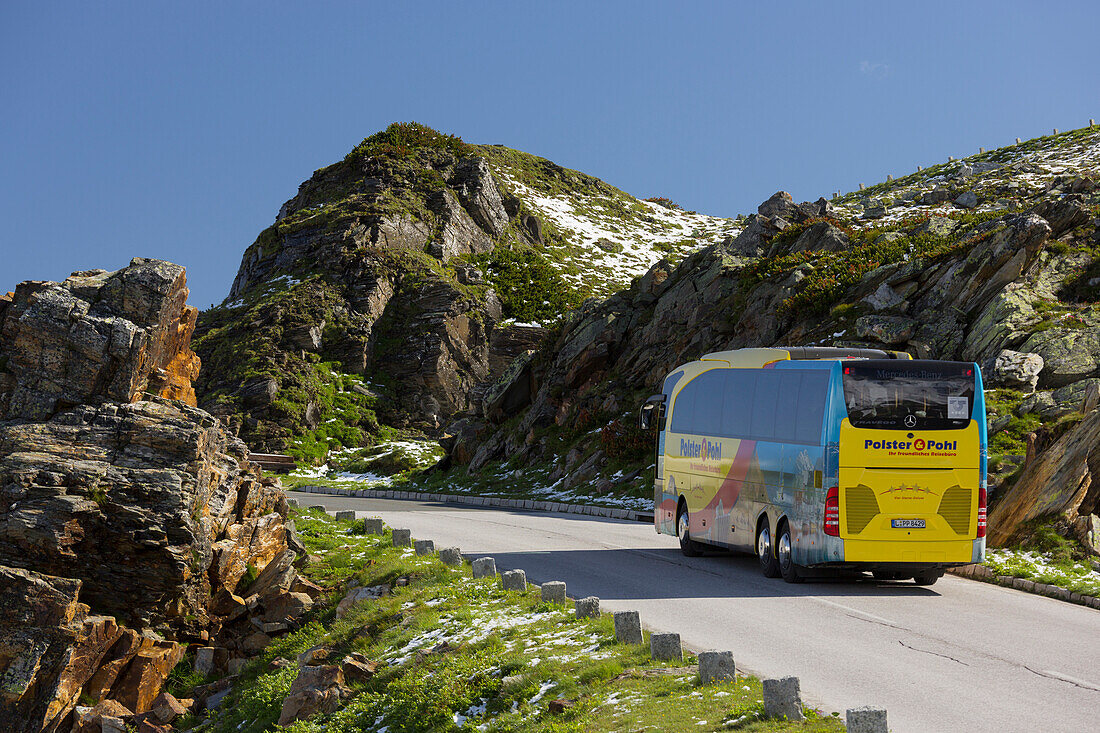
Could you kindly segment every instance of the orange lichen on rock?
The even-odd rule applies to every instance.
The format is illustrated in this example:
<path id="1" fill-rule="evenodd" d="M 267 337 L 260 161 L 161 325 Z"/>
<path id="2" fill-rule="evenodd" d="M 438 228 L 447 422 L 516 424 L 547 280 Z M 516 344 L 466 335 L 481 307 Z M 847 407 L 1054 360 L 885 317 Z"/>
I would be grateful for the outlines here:
<path id="1" fill-rule="evenodd" d="M 156 364 L 150 379 L 149 392 L 157 396 L 181 401 L 192 406 L 198 405 L 193 383 L 197 379 L 201 366 L 201 361 L 197 354 L 189 347 L 198 316 L 198 309 L 191 306 L 183 305 L 180 316 L 174 327 L 166 330 L 164 347 L 160 352 L 169 358 L 164 364 Z"/>

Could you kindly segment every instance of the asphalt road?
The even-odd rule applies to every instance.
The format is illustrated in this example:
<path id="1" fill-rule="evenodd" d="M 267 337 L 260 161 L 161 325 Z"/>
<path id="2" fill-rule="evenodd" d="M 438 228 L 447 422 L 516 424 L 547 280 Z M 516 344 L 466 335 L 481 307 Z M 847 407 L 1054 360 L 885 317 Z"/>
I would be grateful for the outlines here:
<path id="1" fill-rule="evenodd" d="M 731 649 L 739 668 L 764 677 L 799 676 L 804 701 L 832 712 L 863 705 L 886 706 L 892 732 L 969 731 L 1087 731 L 1100 729 L 1100 611 L 948 575 L 931 587 L 915 587 L 911 582 L 825 581 L 793 585 L 761 576 L 754 557 L 719 554 L 696 558 L 682 557 L 675 538 L 654 533 L 652 525 L 579 515 L 472 508 L 420 502 L 350 498 L 289 492 L 301 505 L 358 510 L 360 516 L 381 516 L 390 527 L 411 528 L 414 537 L 434 540 L 437 547 L 458 546 L 469 556 L 493 555 L 499 570 L 522 568 L 531 582 L 564 580 L 571 597 L 599 596 L 604 610 L 637 609 L 647 629 L 678 632 L 690 649 Z"/>

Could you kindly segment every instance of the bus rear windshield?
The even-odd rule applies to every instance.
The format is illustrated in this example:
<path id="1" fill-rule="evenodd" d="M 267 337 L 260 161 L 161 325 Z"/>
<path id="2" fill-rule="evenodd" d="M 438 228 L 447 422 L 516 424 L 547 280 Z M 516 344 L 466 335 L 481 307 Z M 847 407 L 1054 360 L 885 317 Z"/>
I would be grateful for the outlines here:
<path id="1" fill-rule="evenodd" d="M 974 397 L 975 381 L 973 364 L 934 361 L 886 362 L 876 360 L 845 364 L 843 368 L 843 385 L 849 421 L 854 427 L 884 429 L 955 429 L 969 426 Z"/>

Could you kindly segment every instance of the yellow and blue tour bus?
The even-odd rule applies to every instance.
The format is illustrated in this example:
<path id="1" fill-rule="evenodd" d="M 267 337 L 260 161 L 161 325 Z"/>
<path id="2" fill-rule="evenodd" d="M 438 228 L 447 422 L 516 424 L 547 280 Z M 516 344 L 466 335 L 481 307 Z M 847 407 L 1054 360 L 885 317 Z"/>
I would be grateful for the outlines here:
<path id="1" fill-rule="evenodd" d="M 869 571 L 878 579 L 912 579 L 919 585 L 932 585 L 948 567 L 984 560 L 986 527 L 986 413 L 980 371 L 975 363 L 911 359 L 908 353 L 829 347 L 739 349 L 709 354 L 673 370 L 664 381 L 662 393 L 649 398 L 640 410 L 642 427 L 657 426 L 654 521 L 657 532 L 678 536 L 684 555 L 695 556 L 709 546 L 756 553 L 764 575 L 794 582 L 826 569 Z"/>

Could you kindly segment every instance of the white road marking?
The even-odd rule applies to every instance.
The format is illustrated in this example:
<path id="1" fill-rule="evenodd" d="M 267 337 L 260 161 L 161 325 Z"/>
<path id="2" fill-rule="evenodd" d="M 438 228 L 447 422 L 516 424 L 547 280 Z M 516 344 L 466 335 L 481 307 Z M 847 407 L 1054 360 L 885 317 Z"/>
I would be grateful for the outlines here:
<path id="1" fill-rule="evenodd" d="M 851 614 L 876 622 L 899 628 L 904 628 L 895 622 L 885 618 L 878 616 L 856 609 L 844 605 L 818 596 L 807 596 L 811 599 L 843 610 Z"/>

